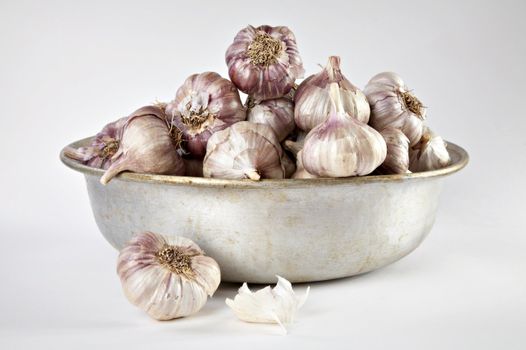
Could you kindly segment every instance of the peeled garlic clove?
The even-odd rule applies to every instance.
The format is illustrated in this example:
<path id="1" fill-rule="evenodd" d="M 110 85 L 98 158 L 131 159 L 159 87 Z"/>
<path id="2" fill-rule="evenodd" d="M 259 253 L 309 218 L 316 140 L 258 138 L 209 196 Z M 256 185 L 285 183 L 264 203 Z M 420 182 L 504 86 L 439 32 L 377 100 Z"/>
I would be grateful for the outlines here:
<path id="1" fill-rule="evenodd" d="M 290 282 L 284 278 L 277 276 L 278 282 L 274 288 L 268 286 L 253 293 L 248 287 L 246 283 L 244 283 L 233 300 L 228 298 L 226 299 L 226 303 L 242 321 L 256 323 L 278 323 L 286 333 L 287 331 L 285 326 L 293 323 L 296 313 L 304 305 L 309 293 L 310 287 L 308 287 L 305 293 L 302 297 L 297 297 Z"/>
<path id="2" fill-rule="evenodd" d="M 330 96 L 333 102 L 333 107 L 326 121 L 312 129 L 307 136 L 303 147 L 302 158 L 304 167 L 309 173 L 321 177 L 344 177 L 369 174 L 382 164 L 386 157 L 387 149 L 386 144 L 382 136 L 374 129 L 347 114 L 344 109 L 338 84 L 334 83 L 330 85 Z"/>
<path id="3" fill-rule="evenodd" d="M 280 98 L 278 99 L 266 100 L 256 104 L 248 102 L 247 120 L 251 122 L 266 124 L 272 128 L 281 143 L 295 128 L 294 117 L 294 106 L 292 101 L 288 98 Z"/>
<path id="4" fill-rule="evenodd" d="M 112 163 L 101 178 L 101 183 L 106 184 L 114 177 L 121 172 L 126 171 L 145 173 L 175 175 L 184 175 L 184 163 L 181 157 L 177 152 L 175 148 L 168 128 L 165 121 L 165 116 L 163 111 L 157 107 L 153 106 L 147 106 L 139 109 L 129 116 L 123 128 L 121 140 L 117 151 L 111 159 Z"/>
<path id="5" fill-rule="evenodd" d="M 273 27 L 266 25 L 257 27 L 249 26 L 239 32 L 226 52 L 225 58 L 228 66 L 230 79 L 240 90 L 253 98 L 257 102 L 269 99 L 273 99 L 285 96 L 292 88 L 296 79 L 303 77 L 304 71 L 303 65 L 298 52 L 295 36 L 290 29 L 284 26 Z"/>
<path id="6" fill-rule="evenodd" d="M 389 126 L 399 129 L 408 137 L 412 146 L 419 142 L 423 132 L 426 109 L 422 103 L 411 91 L 405 84 L 401 77 L 392 72 L 385 72 L 376 75 L 369 81 L 364 90 L 371 107 L 371 112 L 370 125 L 377 130 L 382 130 Z"/>
<path id="7" fill-rule="evenodd" d="M 211 258 L 205 255 L 198 245 L 189 239 L 176 236 L 165 236 L 149 232 L 144 232 L 136 235 L 121 251 L 118 258 L 117 270 L 124 293 L 129 301 L 134 305 L 145 311 L 153 318 L 159 320 L 167 320 L 187 316 L 197 312 L 206 304 L 207 296 L 212 296 L 220 284 L 220 270 L 218 264 Z"/>
<path id="8" fill-rule="evenodd" d="M 296 166 L 296 170 L 292 176 L 291 178 L 296 179 L 308 179 L 317 178 L 317 176 L 311 174 L 307 171 L 305 169 L 303 165 L 302 156 L 302 150 L 298 150 L 300 151 L 297 154 L 297 158 L 296 162 L 297 162 Z"/>
<path id="9" fill-rule="evenodd" d="M 379 168 L 379 172 L 383 174 L 401 174 L 408 173 L 409 163 L 409 140 L 402 131 L 392 127 L 387 127 L 380 132 L 383 137 L 387 145 L 387 155 L 385 160 Z"/>
<path id="10" fill-rule="evenodd" d="M 184 159 L 185 169 L 185 176 L 198 177 L 203 177 L 203 161 L 199 159 Z"/>
<path id="11" fill-rule="evenodd" d="M 273 179 L 284 179 L 285 173 L 282 163 L 282 149 L 272 129 L 267 125 L 244 121 L 235 124 L 224 130 L 215 133 L 208 141 L 207 150 L 203 165 L 203 172 L 205 177 L 211 177 L 227 179 L 245 179 L 258 180 L 262 178 Z"/>
<path id="12" fill-rule="evenodd" d="M 124 117 L 106 125 L 94 138 L 89 146 L 76 149 L 71 147 L 67 147 L 64 152 L 68 157 L 89 166 L 102 169 L 108 169 L 112 162 L 111 159 L 118 149 L 120 141 L 123 126 L 124 126 L 128 118 Z"/>
<path id="13" fill-rule="evenodd" d="M 201 158 L 205 155 L 207 141 L 212 134 L 246 118 L 246 112 L 241 102 L 238 90 L 229 80 L 223 78 L 215 72 L 207 72 L 191 75 L 177 91 L 175 99 L 166 105 L 166 113 L 168 120 L 180 130 L 184 136 L 188 152 L 195 157 Z"/>
<path id="14" fill-rule="evenodd" d="M 447 148 L 446 142 L 439 136 L 434 133 L 427 127 L 419 143 L 410 149 L 410 165 L 409 167 L 412 172 L 417 172 L 440 169 L 446 166 L 450 163 L 450 157 Z"/>
<path id="15" fill-rule="evenodd" d="M 296 125 L 304 131 L 308 131 L 325 121 L 326 117 L 329 113 L 332 107 L 332 103 L 329 94 L 330 85 L 334 83 L 338 84 L 341 101 L 345 112 L 364 123 L 368 123 L 370 112 L 370 108 L 367 99 L 362 91 L 355 86 L 341 73 L 340 64 L 340 57 L 331 55 L 325 68 L 320 72 L 305 79 L 299 86 L 295 95 L 295 109 L 294 114 Z"/>

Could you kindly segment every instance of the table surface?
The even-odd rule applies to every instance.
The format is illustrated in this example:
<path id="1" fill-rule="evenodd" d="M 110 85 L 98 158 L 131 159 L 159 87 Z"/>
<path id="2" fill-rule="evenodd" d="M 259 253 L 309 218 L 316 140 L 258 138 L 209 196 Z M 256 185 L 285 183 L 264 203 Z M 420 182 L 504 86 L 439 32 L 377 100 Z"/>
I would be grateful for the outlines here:
<path id="1" fill-rule="evenodd" d="M 0 3 L 0 98 L 3 107 L 0 146 L 0 235 L 0 349 L 8 349 L 179 348 L 318 348 L 325 346 L 348 349 L 526 349 L 526 236 L 524 232 L 524 182 L 526 145 L 524 109 L 526 44 L 523 39 L 525 3 L 520 1 L 470 2 L 339 2 L 327 3 L 281 2 L 270 0 L 263 3 L 229 2 L 180 3 L 165 1 L 143 3 L 111 1 L 97 2 L 38 1 L 4 2 Z M 401 72 L 429 108 L 427 122 L 442 136 L 466 148 L 472 157 L 468 168 L 446 180 L 437 219 L 431 234 L 415 252 L 390 266 L 362 276 L 321 283 L 310 283 L 311 295 L 285 337 L 277 326 L 244 323 L 236 319 L 223 300 L 234 296 L 239 284 L 223 284 L 198 315 L 169 322 L 156 322 L 126 301 L 115 271 L 117 252 L 104 241 L 94 222 L 82 177 L 61 165 L 57 154 L 63 145 L 96 132 L 104 124 L 154 100 L 168 100 L 188 74 L 211 69 L 227 76 L 223 53 L 237 31 L 247 23 L 287 24 L 295 31 L 307 72 L 316 72 L 329 54 L 342 55 L 342 68 L 356 84 L 363 87 L 371 76 L 386 69 Z M 294 285 L 301 292 L 308 285 Z"/>

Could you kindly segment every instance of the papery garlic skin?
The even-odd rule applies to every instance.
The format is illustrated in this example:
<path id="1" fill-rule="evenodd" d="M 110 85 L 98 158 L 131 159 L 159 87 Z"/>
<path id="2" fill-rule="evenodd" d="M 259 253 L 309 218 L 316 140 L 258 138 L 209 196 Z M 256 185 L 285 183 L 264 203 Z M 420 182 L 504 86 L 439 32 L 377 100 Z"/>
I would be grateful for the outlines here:
<path id="1" fill-rule="evenodd" d="M 122 130 L 128 118 L 124 117 L 106 125 L 94 138 L 89 146 L 76 149 L 68 146 L 64 151 L 65 155 L 82 163 L 89 166 L 102 169 L 108 169 L 112 163 L 111 157 L 117 152 L 122 134 Z"/>
<path id="2" fill-rule="evenodd" d="M 405 84 L 401 77 L 392 72 L 385 72 L 376 75 L 369 81 L 364 90 L 371 107 L 371 116 L 369 124 L 375 129 L 380 131 L 389 126 L 399 129 L 409 138 L 411 147 L 420 141 L 424 128 L 424 122 L 426 114 L 426 109 L 420 101 Z"/>
<path id="3" fill-rule="evenodd" d="M 296 124 L 299 128 L 305 131 L 309 131 L 318 125 L 324 122 L 332 107 L 332 102 L 329 96 L 329 88 L 331 83 L 337 83 L 339 87 L 340 98 L 346 113 L 364 123 L 369 122 L 370 108 L 367 99 L 364 93 L 355 86 L 341 73 L 340 64 L 340 58 L 337 56 L 330 56 L 326 67 L 320 72 L 305 79 L 299 86 L 295 95 L 295 107 L 294 116 Z"/>
<path id="4" fill-rule="evenodd" d="M 426 128 L 420 142 L 415 146 L 410 149 L 410 163 L 409 167 L 412 172 L 419 172 L 440 169 L 450 164 L 450 156 L 447 150 L 447 143 L 438 135 L 437 135 L 428 128 Z"/>
<path id="5" fill-rule="evenodd" d="M 204 177 L 210 177 L 226 179 L 245 179 L 258 180 L 262 178 L 273 179 L 281 179 L 285 177 L 285 172 L 282 162 L 282 149 L 272 129 L 267 125 L 244 121 L 235 124 L 224 130 L 215 133 L 208 141 L 207 151 L 203 164 Z"/>
<path id="6" fill-rule="evenodd" d="M 199 74 L 194 74 L 187 78 L 183 84 L 177 91 L 175 99 L 166 105 L 166 116 L 184 135 L 188 152 L 195 157 L 201 158 L 205 155 L 207 141 L 212 134 L 246 118 L 246 112 L 236 88 L 230 81 L 213 72 L 207 72 Z"/>
<path id="7" fill-rule="evenodd" d="M 280 98 L 278 99 L 266 100 L 256 104 L 248 103 L 247 121 L 258 123 L 267 124 L 272 128 L 280 142 L 284 140 L 295 128 L 294 115 L 294 103 L 288 98 Z"/>
<path id="8" fill-rule="evenodd" d="M 198 245 L 189 239 L 177 236 L 166 236 L 148 232 L 144 232 L 136 235 L 121 251 L 118 258 L 117 269 L 124 293 L 129 301 L 134 305 L 145 311 L 153 318 L 159 320 L 168 320 L 191 315 L 199 311 L 205 304 L 208 296 L 212 296 L 220 284 L 220 270 L 218 264 L 211 258 L 205 255 Z"/>
<path id="9" fill-rule="evenodd" d="M 310 179 L 317 178 L 317 176 L 311 174 L 307 171 L 305 170 L 302 159 L 302 150 L 298 150 L 300 151 L 297 153 L 296 166 L 296 170 L 292 176 L 290 177 L 293 179 Z"/>
<path id="10" fill-rule="evenodd" d="M 298 50 L 295 37 L 291 30 L 284 26 L 273 27 L 266 25 L 257 27 L 249 26 L 241 30 L 236 36 L 233 42 L 226 51 L 225 58 L 228 67 L 230 79 L 240 90 L 253 98 L 256 102 L 283 97 L 289 92 L 294 85 L 295 80 L 303 77 L 304 69 Z"/>
<path id="11" fill-rule="evenodd" d="M 387 149 L 386 144 L 382 136 L 374 129 L 347 114 L 344 109 L 340 97 L 339 85 L 333 82 L 330 86 L 330 96 L 334 104 L 332 109 L 326 121 L 312 129 L 307 136 L 302 151 L 302 161 L 306 171 L 319 177 L 344 177 L 369 174 L 382 164 L 386 157 Z"/>
<path id="12" fill-rule="evenodd" d="M 226 303 L 234 312 L 238 318 L 246 322 L 259 323 L 276 323 L 280 325 L 286 334 L 287 330 L 285 326 L 293 323 L 297 311 L 302 307 L 306 300 L 310 290 L 309 286 L 302 297 L 297 297 L 290 282 L 284 278 L 277 276 L 278 282 L 274 288 L 268 286 L 253 293 L 248 287 L 246 283 L 244 283 L 233 300 L 228 298 L 226 299 Z"/>
<path id="13" fill-rule="evenodd" d="M 114 177 L 121 172 L 128 171 L 143 173 L 174 175 L 184 175 L 184 163 L 181 157 L 177 152 L 175 148 L 168 128 L 165 121 L 165 116 L 163 111 L 157 107 L 153 106 L 147 106 L 139 109 L 129 116 L 122 130 L 122 134 L 118 149 L 111 159 L 112 163 L 101 178 L 100 182 L 105 185 Z"/>
<path id="14" fill-rule="evenodd" d="M 385 160 L 378 169 L 379 172 L 383 174 L 404 174 L 409 172 L 409 144 L 410 142 L 403 132 L 398 129 L 391 127 L 385 127 L 380 133 L 383 137 L 387 145 L 387 155 Z"/>

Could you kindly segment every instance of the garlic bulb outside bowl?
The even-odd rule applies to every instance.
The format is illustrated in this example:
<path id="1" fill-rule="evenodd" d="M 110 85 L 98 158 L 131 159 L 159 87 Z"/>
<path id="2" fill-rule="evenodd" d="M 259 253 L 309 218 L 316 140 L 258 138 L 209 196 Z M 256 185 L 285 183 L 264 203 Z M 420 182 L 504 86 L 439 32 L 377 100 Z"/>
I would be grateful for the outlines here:
<path id="1" fill-rule="evenodd" d="M 205 304 L 208 296 L 212 296 L 220 284 L 220 272 L 218 264 L 211 258 L 205 255 L 198 245 L 189 239 L 177 236 L 166 236 L 149 232 L 144 232 L 136 235 L 121 251 L 118 258 L 117 272 L 121 281 L 124 293 L 131 303 L 147 312 L 151 317 L 160 320 L 168 320 L 191 315 L 199 311 Z"/>

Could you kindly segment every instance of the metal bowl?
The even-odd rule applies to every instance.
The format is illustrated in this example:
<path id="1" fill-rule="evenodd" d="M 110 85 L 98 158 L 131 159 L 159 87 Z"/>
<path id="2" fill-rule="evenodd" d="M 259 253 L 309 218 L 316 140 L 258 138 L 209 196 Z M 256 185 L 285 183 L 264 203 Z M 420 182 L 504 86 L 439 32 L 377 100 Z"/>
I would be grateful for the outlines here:
<path id="1" fill-rule="evenodd" d="M 468 155 L 464 149 L 452 143 L 447 144 L 452 161 L 450 165 L 438 170 L 400 175 L 372 176 L 335 179 L 281 180 L 232 180 L 126 173 L 119 175 L 104 187 L 99 180 L 104 171 L 83 165 L 66 157 L 63 150 L 59 156 L 65 165 L 84 174 L 95 219 L 100 230 L 109 243 L 119 250 L 135 233 L 146 230 L 159 233 L 181 235 L 192 239 L 220 264 L 223 281 L 263 283 L 275 282 L 275 275 L 280 275 L 294 282 L 319 281 L 361 274 L 387 265 L 400 259 L 415 249 L 429 233 L 434 222 L 444 177 L 462 169 L 468 163 Z M 87 145 L 91 137 L 69 145 L 75 147 Z"/>

